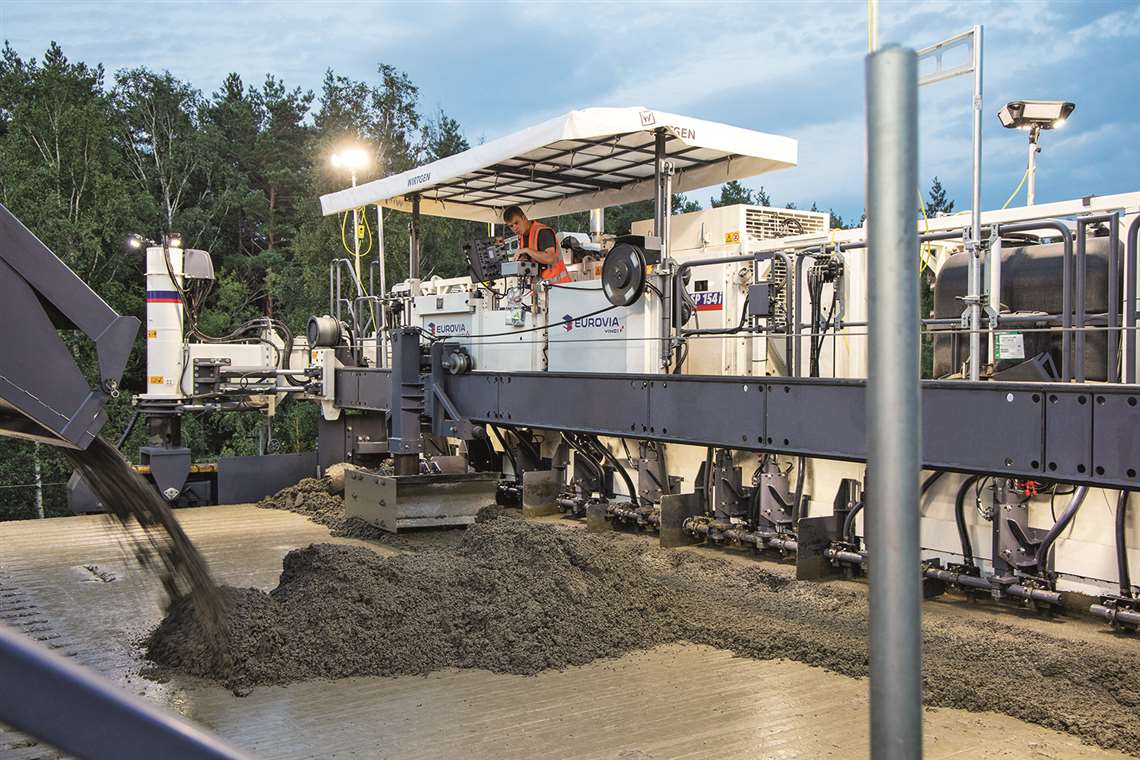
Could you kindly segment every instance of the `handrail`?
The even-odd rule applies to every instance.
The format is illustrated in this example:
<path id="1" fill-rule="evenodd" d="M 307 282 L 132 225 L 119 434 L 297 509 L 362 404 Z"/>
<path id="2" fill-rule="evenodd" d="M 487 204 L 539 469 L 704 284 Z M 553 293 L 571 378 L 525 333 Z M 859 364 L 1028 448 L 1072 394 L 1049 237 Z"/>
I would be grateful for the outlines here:
<path id="1" fill-rule="evenodd" d="M 142 760 L 146 758 L 237 760 L 248 757 L 201 728 L 162 710 L 150 702 L 117 688 L 98 675 L 0 625 L 0 719 L 17 729 L 44 741 L 71 755 L 99 760 Z"/>

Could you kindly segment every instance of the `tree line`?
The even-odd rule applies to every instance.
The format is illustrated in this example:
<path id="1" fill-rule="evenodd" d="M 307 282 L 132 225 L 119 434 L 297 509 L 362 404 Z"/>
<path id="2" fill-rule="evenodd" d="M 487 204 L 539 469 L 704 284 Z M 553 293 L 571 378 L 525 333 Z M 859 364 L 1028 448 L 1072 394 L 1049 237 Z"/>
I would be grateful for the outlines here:
<path id="1" fill-rule="evenodd" d="M 443 110 L 424 111 L 418 87 L 399 68 L 382 62 L 365 82 L 327 70 L 317 92 L 290 85 L 272 73 L 253 84 L 232 73 L 209 95 L 168 72 L 136 67 L 107 74 L 101 66 L 71 61 L 54 42 L 41 57 L 24 59 L 6 42 L 0 57 L 0 201 L 118 312 L 145 319 L 144 256 L 123 246 L 130 232 L 156 239 L 165 232 L 180 232 L 187 246 L 211 251 L 217 284 L 198 321 L 204 333 L 221 334 L 237 323 L 261 315 L 274 316 L 299 333 L 310 315 L 326 311 L 328 262 L 343 255 L 344 219 L 321 217 L 319 195 L 345 187 L 349 179 L 330 165 L 329 156 L 346 142 L 369 147 L 374 159 L 357 177 L 363 183 L 471 148 L 461 124 Z M 0 519 L 31 516 L 34 490 L 30 486 L 38 461 L 47 515 L 66 513 L 64 482 L 70 471 L 51 448 L 0 438 Z M 258 415 L 187 416 L 183 424 L 183 437 L 199 459 L 254 453 L 258 446 Z M 459 276 L 466 271 L 461 242 L 487 234 L 485 224 L 427 217 L 423 218 L 421 264 L 424 275 Z M 286 403 L 275 420 L 274 437 L 286 451 L 306 450 L 316 445 L 316 406 Z M 123 379 L 123 395 L 112 402 L 105 436 L 115 441 L 131 417 L 130 396 L 145 391 L 145 349 L 141 334 Z M 383 233 L 390 283 L 407 277 L 408 216 L 384 209 Z M 611 233 L 627 232 L 632 221 L 652 217 L 652 200 L 607 209 L 606 228 Z M 708 200 L 712 206 L 734 203 L 772 204 L 767 194 L 730 181 Z M 550 219 L 559 229 L 586 231 L 586 213 Z M 93 367 L 91 348 L 84 341 L 68 338 L 81 366 Z M 700 202 L 679 194 L 673 199 L 676 213 L 701 209 Z M 144 431 L 137 429 L 120 444 L 128 455 L 143 443 Z M 832 226 L 846 226 L 833 211 Z"/>

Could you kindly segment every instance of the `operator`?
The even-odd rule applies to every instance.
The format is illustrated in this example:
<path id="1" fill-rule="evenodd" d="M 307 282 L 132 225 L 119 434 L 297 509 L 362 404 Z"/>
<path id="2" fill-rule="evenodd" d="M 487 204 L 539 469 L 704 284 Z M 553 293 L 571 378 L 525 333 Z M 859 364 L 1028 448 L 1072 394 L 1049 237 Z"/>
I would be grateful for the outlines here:
<path id="1" fill-rule="evenodd" d="M 545 284 L 563 284 L 572 282 L 561 254 L 557 248 L 556 234 L 554 229 L 542 223 L 529 220 L 519 206 L 510 206 L 504 212 L 504 221 L 519 238 L 520 248 L 516 260 L 530 259 L 541 266 L 541 277 Z"/>

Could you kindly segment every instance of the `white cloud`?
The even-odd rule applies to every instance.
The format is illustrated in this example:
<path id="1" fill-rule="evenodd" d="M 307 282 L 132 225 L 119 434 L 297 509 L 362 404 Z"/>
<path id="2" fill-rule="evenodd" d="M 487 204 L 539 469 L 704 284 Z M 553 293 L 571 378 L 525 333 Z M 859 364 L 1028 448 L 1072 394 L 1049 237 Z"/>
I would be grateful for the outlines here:
<path id="1" fill-rule="evenodd" d="M 378 60 L 377 51 L 427 32 L 397 8 L 373 3 L 336 4 L 316 2 L 148 3 L 51 3 L 50 26 L 45 24 L 45 3 L 9 0 L 0 7 L 0 32 L 25 57 L 39 57 L 52 39 L 60 43 L 69 58 L 103 63 L 110 75 L 119 69 L 143 66 L 158 70 L 166 69 L 207 92 L 219 86 L 230 71 L 238 71 L 248 83 L 260 83 L 267 72 L 273 72 L 291 85 L 316 86 L 328 65 L 343 69 L 343 64 Z"/>

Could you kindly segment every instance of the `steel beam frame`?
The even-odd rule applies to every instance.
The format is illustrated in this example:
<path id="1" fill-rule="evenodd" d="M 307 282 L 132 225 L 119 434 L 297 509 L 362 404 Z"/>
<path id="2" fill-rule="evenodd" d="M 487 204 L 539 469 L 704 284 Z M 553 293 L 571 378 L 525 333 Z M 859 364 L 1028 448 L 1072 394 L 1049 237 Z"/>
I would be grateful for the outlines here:
<path id="1" fill-rule="evenodd" d="M 432 384 L 440 384 L 452 408 L 446 411 L 449 426 L 457 417 L 469 423 L 559 430 L 670 443 L 759 451 L 837 460 L 866 461 L 867 381 L 846 379 L 728 376 L 690 376 L 533 372 L 418 375 L 422 394 L 407 377 L 395 385 L 388 369 L 337 370 L 336 405 L 346 409 L 390 411 L 396 388 L 417 403 L 403 406 L 398 425 L 401 440 L 410 443 L 412 418 L 422 408 L 430 425 L 433 406 L 422 401 L 436 396 Z M 1021 478 L 1049 478 L 1103 487 L 1140 489 L 1140 387 L 1134 385 L 939 381 L 922 381 L 922 467 Z"/>

